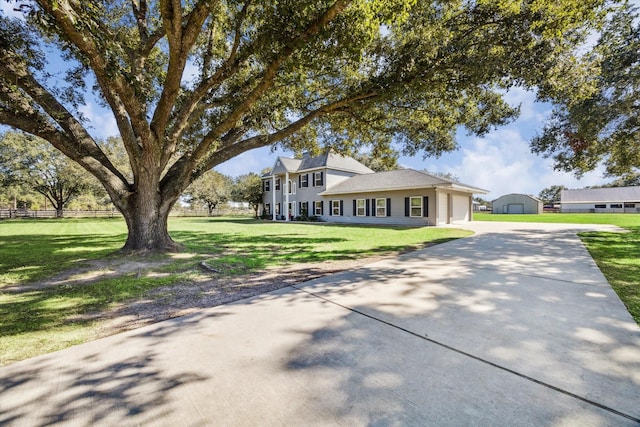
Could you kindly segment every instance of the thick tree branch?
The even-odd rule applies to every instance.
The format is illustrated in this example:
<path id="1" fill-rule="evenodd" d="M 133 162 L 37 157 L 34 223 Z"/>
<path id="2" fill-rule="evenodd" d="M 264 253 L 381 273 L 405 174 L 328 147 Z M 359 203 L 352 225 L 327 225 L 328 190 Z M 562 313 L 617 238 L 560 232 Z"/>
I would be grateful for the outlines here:
<path id="1" fill-rule="evenodd" d="M 180 0 L 165 0 L 160 2 L 160 8 L 169 46 L 169 62 L 162 93 L 151 122 L 151 129 L 158 140 L 163 140 L 169 118 L 179 93 L 181 81 L 189 54 L 199 35 L 206 19 L 212 8 L 212 0 L 202 0 L 196 3 L 193 9 L 184 20 L 186 21 L 183 28 L 182 8 Z"/>
<path id="2" fill-rule="evenodd" d="M 333 5 L 296 37 L 285 44 L 285 45 L 278 55 L 265 69 L 258 84 L 251 91 L 247 96 L 218 126 L 211 130 L 194 152 L 192 156 L 192 161 L 195 165 L 208 152 L 212 143 L 217 140 L 224 134 L 234 127 L 241 118 L 273 84 L 278 71 L 282 65 L 293 53 L 299 49 L 312 37 L 317 34 L 337 16 L 350 4 L 350 0 L 337 0 Z"/>

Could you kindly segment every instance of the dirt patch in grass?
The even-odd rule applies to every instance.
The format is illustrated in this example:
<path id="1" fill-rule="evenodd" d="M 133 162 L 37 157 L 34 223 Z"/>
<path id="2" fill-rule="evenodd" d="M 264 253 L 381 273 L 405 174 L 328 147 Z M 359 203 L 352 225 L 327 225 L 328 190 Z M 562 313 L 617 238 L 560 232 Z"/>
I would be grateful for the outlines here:
<path id="1" fill-rule="evenodd" d="M 118 304 L 110 310 L 83 314 L 69 318 L 69 322 L 85 321 L 90 320 L 99 322 L 97 338 L 103 337 L 138 328 L 150 324 L 196 312 L 200 310 L 233 302 L 338 272 L 359 267 L 389 257 L 389 255 L 365 257 L 357 260 L 343 260 L 313 263 L 297 264 L 238 275 L 225 275 L 223 271 L 218 273 L 202 267 L 200 272 L 191 276 L 189 281 L 156 288 L 150 291 L 142 298 Z M 136 270 L 136 263 L 122 263 L 120 274 L 125 274 Z M 137 262 L 137 269 L 148 271 L 154 267 L 152 262 L 143 263 Z M 165 263 L 158 263 L 155 267 L 160 267 Z M 108 271 L 115 269 L 113 264 Z M 76 276 L 68 272 L 67 276 Z M 89 277 L 86 273 L 83 278 Z"/>

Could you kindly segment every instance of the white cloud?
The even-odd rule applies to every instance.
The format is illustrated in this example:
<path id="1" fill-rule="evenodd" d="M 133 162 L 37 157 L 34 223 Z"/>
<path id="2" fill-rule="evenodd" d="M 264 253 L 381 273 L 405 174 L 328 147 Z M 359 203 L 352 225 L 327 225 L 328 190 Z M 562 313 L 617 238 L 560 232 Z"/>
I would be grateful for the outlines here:
<path id="1" fill-rule="evenodd" d="M 111 111 L 101 107 L 97 104 L 93 102 L 86 102 L 85 105 L 80 106 L 79 111 L 90 121 L 86 125 L 90 133 L 95 137 L 102 139 L 106 139 L 107 137 L 119 135 L 119 131 L 114 117 Z"/>

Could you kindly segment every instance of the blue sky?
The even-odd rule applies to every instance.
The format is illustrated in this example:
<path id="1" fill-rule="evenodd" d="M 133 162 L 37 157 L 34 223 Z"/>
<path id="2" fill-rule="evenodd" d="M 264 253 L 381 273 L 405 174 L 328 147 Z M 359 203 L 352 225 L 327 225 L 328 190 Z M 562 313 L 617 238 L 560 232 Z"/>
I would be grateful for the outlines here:
<path id="1" fill-rule="evenodd" d="M 579 180 L 570 174 L 553 171 L 551 161 L 530 153 L 529 140 L 542 130 L 544 123 L 552 108 L 549 104 L 535 102 L 535 93 L 516 88 L 506 94 L 507 101 L 512 105 L 521 107 L 521 115 L 517 120 L 506 126 L 500 127 L 481 138 L 467 135 L 462 130 L 456 137 L 460 149 L 437 158 L 401 157 L 399 163 L 403 167 L 436 172 L 447 172 L 455 175 L 464 183 L 488 190 L 489 194 L 481 196 L 490 201 L 506 193 L 520 193 L 536 195 L 544 188 L 554 185 L 563 185 L 569 188 L 578 188 L 610 182 L 611 178 L 603 178 L 601 169 L 586 174 Z M 277 156 L 292 156 L 292 153 L 278 151 L 272 152 L 268 147 L 247 152 L 216 167 L 219 172 L 232 176 L 236 176 L 251 172 L 259 172 L 266 167 L 272 166 Z M 80 110 L 91 123 L 90 131 L 95 138 L 104 138 L 118 134 L 114 118 L 110 112 L 100 107 L 91 97 L 87 97 L 87 103 Z M 15 15 L 10 4 L 0 1 L 0 10 L 7 15 Z"/>

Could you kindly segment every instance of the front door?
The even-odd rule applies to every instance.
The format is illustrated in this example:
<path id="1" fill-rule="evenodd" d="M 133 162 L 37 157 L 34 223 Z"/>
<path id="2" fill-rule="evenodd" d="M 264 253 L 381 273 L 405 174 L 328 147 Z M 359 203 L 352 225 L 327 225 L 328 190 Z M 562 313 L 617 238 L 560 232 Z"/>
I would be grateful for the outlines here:
<path id="1" fill-rule="evenodd" d="M 296 216 L 295 211 L 296 202 L 289 202 L 288 205 L 288 219 L 292 219 Z"/>

